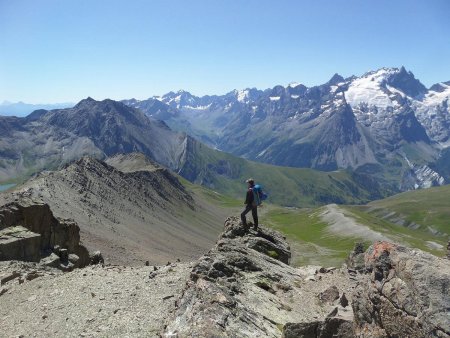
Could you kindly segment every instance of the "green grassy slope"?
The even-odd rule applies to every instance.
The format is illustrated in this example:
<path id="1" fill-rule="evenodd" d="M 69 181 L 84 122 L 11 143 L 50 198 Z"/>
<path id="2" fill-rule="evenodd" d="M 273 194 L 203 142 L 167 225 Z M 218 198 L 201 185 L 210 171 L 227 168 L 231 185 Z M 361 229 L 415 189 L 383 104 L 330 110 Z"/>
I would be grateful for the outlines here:
<path id="1" fill-rule="evenodd" d="M 450 235 L 450 184 L 444 186 L 406 192 L 385 199 L 372 202 L 367 205 L 367 207 L 362 207 L 361 210 L 367 213 L 375 216 L 382 217 L 393 222 L 402 223 L 406 226 L 417 228 L 418 231 L 429 232 L 434 230 L 448 236 Z"/>
<path id="2" fill-rule="evenodd" d="M 337 207 L 345 216 L 349 223 L 355 223 L 376 232 L 394 242 L 429 252 L 438 256 L 444 256 L 450 230 L 450 185 L 438 188 L 428 189 L 400 194 L 386 199 L 370 203 L 364 206 L 341 206 Z M 367 246 L 373 242 L 366 237 L 330 231 L 330 224 L 323 220 L 321 214 L 325 211 L 325 207 L 309 209 L 298 209 L 272 206 L 267 208 L 265 214 L 262 218 L 262 222 L 284 233 L 288 238 L 292 246 L 294 254 L 293 265 L 315 264 L 324 265 L 341 265 L 356 242 L 364 242 Z M 429 227 L 439 231 L 432 232 Z"/>
<path id="3" fill-rule="evenodd" d="M 327 232 L 328 224 L 320 219 L 321 208 L 311 209 L 292 209 L 277 207 L 273 207 L 260 219 L 263 223 L 285 234 L 291 246 L 291 250 L 293 255 L 291 263 L 296 266 L 309 265 L 340 266 L 348 255 L 354 246 L 355 242 L 360 241 L 359 239 L 333 235 Z"/>
<path id="4" fill-rule="evenodd" d="M 226 153 L 211 149 L 197 142 L 191 142 L 188 146 L 187 157 L 179 174 L 192 182 L 206 186 L 221 193 L 237 198 L 242 198 L 246 189 L 245 180 L 251 176 L 259 183 L 263 185 L 265 191 L 269 194 L 270 202 L 286 206 L 295 206 L 299 207 L 324 205 L 329 203 L 348 204 L 356 204 L 365 203 L 371 200 L 384 197 L 386 194 L 376 182 L 367 177 L 350 173 L 346 171 L 322 172 L 310 169 L 285 167 L 276 166 L 249 161 Z"/>

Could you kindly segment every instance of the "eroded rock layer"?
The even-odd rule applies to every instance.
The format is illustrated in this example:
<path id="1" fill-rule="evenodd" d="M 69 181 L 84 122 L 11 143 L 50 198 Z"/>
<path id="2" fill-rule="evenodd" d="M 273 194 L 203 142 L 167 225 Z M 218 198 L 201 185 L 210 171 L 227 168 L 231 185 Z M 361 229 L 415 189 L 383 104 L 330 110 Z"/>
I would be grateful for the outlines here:
<path id="1" fill-rule="evenodd" d="M 44 264 L 57 266 L 64 265 L 68 268 L 85 266 L 89 264 L 90 260 L 88 251 L 80 242 L 79 227 L 75 222 L 54 217 L 50 207 L 46 204 L 26 199 L 6 204 L 0 207 L 0 260 L 16 260 L 37 262 L 43 260 Z"/>

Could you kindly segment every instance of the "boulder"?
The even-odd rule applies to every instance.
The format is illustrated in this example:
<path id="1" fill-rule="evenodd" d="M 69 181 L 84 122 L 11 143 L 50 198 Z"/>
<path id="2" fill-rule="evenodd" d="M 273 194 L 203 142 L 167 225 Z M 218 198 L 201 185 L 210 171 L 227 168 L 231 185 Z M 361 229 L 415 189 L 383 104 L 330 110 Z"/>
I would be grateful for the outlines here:
<path id="1" fill-rule="evenodd" d="M 100 251 L 95 251 L 90 257 L 90 263 L 91 265 L 104 264 L 104 259 Z"/>
<path id="2" fill-rule="evenodd" d="M 364 272 L 365 267 L 364 256 L 364 247 L 362 243 L 356 243 L 354 248 L 353 250 L 348 257 L 346 261 L 346 263 L 349 269 L 355 271 L 360 272 Z"/>
<path id="3" fill-rule="evenodd" d="M 41 255 L 41 235 L 33 232 L 22 226 L 12 226 L 1 230 L 0 231 L 0 260 L 18 260 L 39 262 Z"/>
<path id="4" fill-rule="evenodd" d="M 301 323 L 287 323 L 283 328 L 282 338 L 351 338 L 355 337 L 352 321 L 340 318 L 327 318 L 323 321 L 316 321 Z"/>
<path id="5" fill-rule="evenodd" d="M 61 261 L 68 261 L 68 254 L 76 254 L 79 258 L 77 265 L 81 267 L 89 265 L 89 254 L 87 250 L 80 242 L 79 228 L 77 224 L 70 220 L 59 219 L 55 217 L 47 204 L 24 198 L 18 201 L 6 204 L 0 207 L 0 260 L 9 260 L 38 261 L 43 257 L 47 257 L 49 252 L 56 252 L 62 256 Z M 56 261 L 52 257 L 50 261 Z"/>
<path id="6" fill-rule="evenodd" d="M 446 260 L 421 251 L 407 248 L 387 242 L 377 242 L 369 248 L 365 254 L 365 269 L 369 272 L 358 284 L 355 290 L 352 304 L 358 337 L 408 337 L 412 338 L 427 337 L 450 337 L 450 266 Z"/>
<path id="7" fill-rule="evenodd" d="M 339 299 L 339 291 L 337 287 L 333 285 L 334 286 L 331 286 L 322 292 L 318 295 L 319 300 L 323 303 L 326 303 L 331 304 L 338 299 Z"/>
<path id="8" fill-rule="evenodd" d="M 51 253 L 49 256 L 45 257 L 42 258 L 40 262 L 42 265 L 55 268 L 59 268 L 61 263 L 60 258 L 59 256 L 54 253 Z"/>

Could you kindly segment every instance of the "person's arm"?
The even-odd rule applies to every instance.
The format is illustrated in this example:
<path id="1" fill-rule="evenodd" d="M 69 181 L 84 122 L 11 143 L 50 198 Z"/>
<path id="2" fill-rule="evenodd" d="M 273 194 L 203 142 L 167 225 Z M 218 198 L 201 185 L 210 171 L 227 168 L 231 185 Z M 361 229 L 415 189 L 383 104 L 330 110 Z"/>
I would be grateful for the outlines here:
<path id="1" fill-rule="evenodd" d="M 247 189 L 247 194 L 245 196 L 245 200 L 244 204 L 251 204 L 253 201 L 251 199 L 253 196 L 253 194 L 251 190 L 249 189 Z"/>
<path id="2" fill-rule="evenodd" d="M 248 189 L 247 192 L 246 196 L 246 200 L 245 200 L 244 204 L 248 204 L 247 205 L 252 203 L 253 201 L 253 194 L 251 189 Z"/>

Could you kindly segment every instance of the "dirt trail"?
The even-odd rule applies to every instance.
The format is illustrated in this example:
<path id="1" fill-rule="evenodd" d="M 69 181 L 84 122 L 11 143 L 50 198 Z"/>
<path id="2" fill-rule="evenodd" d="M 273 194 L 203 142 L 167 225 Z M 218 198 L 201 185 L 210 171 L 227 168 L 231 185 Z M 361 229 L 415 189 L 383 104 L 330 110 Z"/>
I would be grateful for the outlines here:
<path id="1" fill-rule="evenodd" d="M 328 231 L 341 236 L 348 236 L 362 238 L 372 241 L 392 241 L 392 240 L 380 233 L 375 231 L 364 225 L 358 223 L 352 218 L 345 214 L 343 210 L 339 208 L 336 204 L 330 204 L 324 207 L 324 211 L 320 215 L 321 219 L 325 222 L 329 224 Z"/>

